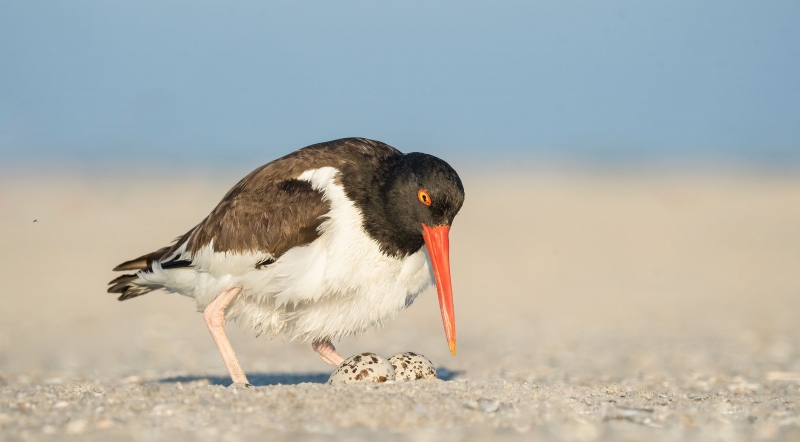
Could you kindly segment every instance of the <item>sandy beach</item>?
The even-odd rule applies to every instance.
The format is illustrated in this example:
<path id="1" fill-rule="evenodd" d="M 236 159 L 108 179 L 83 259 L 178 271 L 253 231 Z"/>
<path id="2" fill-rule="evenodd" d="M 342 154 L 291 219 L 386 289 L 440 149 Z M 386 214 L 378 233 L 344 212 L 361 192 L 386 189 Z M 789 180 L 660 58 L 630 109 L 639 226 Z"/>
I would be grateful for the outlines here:
<path id="1" fill-rule="evenodd" d="M 375 440 L 378 436 L 386 440 L 799 440 L 800 430 L 800 174 L 742 169 L 632 172 L 563 168 L 517 169 L 494 167 L 490 170 L 460 170 L 468 196 L 451 232 L 451 254 L 458 334 L 458 356 L 449 354 L 433 289 L 384 328 L 336 343 L 343 356 L 369 350 L 387 356 L 406 350 L 424 354 L 437 365 L 440 380 L 374 385 L 326 386 L 332 368 L 320 361 L 309 345 L 255 337 L 229 323 L 228 333 L 254 389 L 227 388 L 231 381 L 203 321 L 189 298 L 159 292 L 121 303 L 105 291 L 114 265 L 165 245 L 200 221 L 247 170 L 130 176 L 66 171 L 33 174 L 7 171 L 0 179 L 0 279 L 3 287 L 0 326 L 0 440 Z"/>

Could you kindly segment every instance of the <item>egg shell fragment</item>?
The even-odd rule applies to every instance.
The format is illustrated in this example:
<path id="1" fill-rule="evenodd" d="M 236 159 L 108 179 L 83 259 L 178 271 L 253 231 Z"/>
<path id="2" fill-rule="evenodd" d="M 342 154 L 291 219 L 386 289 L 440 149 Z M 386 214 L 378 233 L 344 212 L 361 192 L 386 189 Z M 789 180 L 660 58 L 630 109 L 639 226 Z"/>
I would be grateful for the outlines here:
<path id="1" fill-rule="evenodd" d="M 392 364 L 384 357 L 374 353 L 367 352 L 354 355 L 344 360 L 331 375 L 327 383 L 330 384 L 347 384 L 363 382 L 367 382 L 380 383 L 395 380 L 395 373 Z"/>
<path id="2" fill-rule="evenodd" d="M 411 352 L 405 352 L 394 355 L 388 359 L 394 368 L 396 381 L 427 380 L 433 380 L 437 378 L 435 367 L 430 360 L 423 355 Z"/>

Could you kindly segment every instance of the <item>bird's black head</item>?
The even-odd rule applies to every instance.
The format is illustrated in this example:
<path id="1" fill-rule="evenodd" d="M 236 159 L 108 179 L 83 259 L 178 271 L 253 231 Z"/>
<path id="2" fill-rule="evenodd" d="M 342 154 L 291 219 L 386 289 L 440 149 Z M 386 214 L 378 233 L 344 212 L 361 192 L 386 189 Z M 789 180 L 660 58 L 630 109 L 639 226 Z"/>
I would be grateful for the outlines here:
<path id="1" fill-rule="evenodd" d="M 451 354 L 456 355 L 456 332 L 449 255 L 449 231 L 454 218 L 463 204 L 465 195 L 463 186 L 457 173 L 444 161 L 430 155 L 419 153 L 410 153 L 399 159 L 388 176 L 383 189 L 387 219 L 391 232 L 392 241 L 397 243 L 399 252 L 407 254 L 416 252 L 425 244 L 429 257 L 435 279 L 444 328 Z"/>
<path id="2" fill-rule="evenodd" d="M 397 242 L 397 252 L 404 254 L 414 253 L 423 246 L 423 224 L 429 227 L 450 226 L 463 204 L 465 195 L 462 183 L 458 175 L 451 166 L 439 158 L 423 153 L 410 153 L 401 157 L 390 170 L 382 190 L 387 220 L 393 242 Z"/>

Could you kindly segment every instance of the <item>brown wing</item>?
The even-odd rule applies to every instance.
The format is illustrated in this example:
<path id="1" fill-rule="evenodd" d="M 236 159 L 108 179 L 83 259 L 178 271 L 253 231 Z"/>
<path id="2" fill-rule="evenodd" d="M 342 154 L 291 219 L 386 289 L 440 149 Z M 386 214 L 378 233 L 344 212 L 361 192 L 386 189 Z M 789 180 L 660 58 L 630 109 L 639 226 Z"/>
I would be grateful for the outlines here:
<path id="1" fill-rule="evenodd" d="M 317 227 L 324 221 L 323 217 L 329 210 L 329 204 L 323 200 L 320 193 L 312 189 L 310 183 L 292 179 L 253 186 L 241 183 L 232 189 L 208 217 L 196 227 L 181 237 L 172 245 L 118 265 L 114 270 L 149 270 L 154 261 L 160 261 L 162 269 L 192 266 L 192 261 L 182 260 L 174 252 L 183 245 L 192 253 L 211 242 L 215 252 L 240 252 L 253 251 L 269 253 L 275 259 L 293 247 L 310 243 L 318 237 Z M 139 283 L 137 274 L 126 274 L 112 280 L 107 292 L 120 294 L 119 301 L 141 296 L 159 287 Z"/>
<path id="2" fill-rule="evenodd" d="M 371 140 L 352 138 L 322 143 L 306 147 L 274 161 L 253 171 L 230 190 L 207 218 L 191 232 L 188 238 L 187 250 L 193 253 L 213 241 L 213 250 L 219 252 L 234 252 L 255 251 L 266 252 L 277 258 L 293 247 L 309 243 L 318 237 L 316 230 L 322 221 L 321 217 L 330 210 L 329 204 L 322 199 L 322 194 L 312 189 L 310 183 L 295 179 L 308 170 L 329 166 L 338 168 L 344 174 L 355 168 L 368 168 L 366 176 L 371 176 L 379 159 L 402 154 L 391 146 Z M 175 250 L 183 241 L 179 241 L 171 250 Z"/>
<path id="3" fill-rule="evenodd" d="M 277 258 L 293 247 L 310 243 L 318 236 L 317 228 L 324 221 L 322 217 L 330 210 L 329 204 L 322 199 L 322 194 L 312 189 L 310 183 L 292 178 L 280 181 L 249 185 L 253 182 L 242 182 L 232 189 L 207 218 L 192 231 L 188 238 L 187 250 L 193 253 L 212 242 L 214 252 L 265 252 Z"/>
<path id="4" fill-rule="evenodd" d="M 239 252 L 254 251 L 268 253 L 276 259 L 293 247 L 308 244 L 318 237 L 317 227 L 324 221 L 323 217 L 331 208 L 322 198 L 322 194 L 312 189 L 311 184 L 297 179 L 306 170 L 329 166 L 337 168 L 344 173 L 360 169 L 369 178 L 382 159 L 402 155 L 399 151 L 383 143 L 367 139 L 349 138 L 314 145 L 301 149 L 254 170 L 230 190 L 214 210 L 199 224 L 180 238 L 172 245 L 119 265 L 113 270 L 147 270 L 155 260 L 160 261 L 165 269 L 192 265 L 191 261 L 181 260 L 175 252 L 185 244 L 187 251 L 194 253 L 211 242 L 216 252 Z M 158 287 L 136 285 L 136 275 L 122 275 L 110 283 L 109 293 L 121 293 L 120 300 L 142 295 Z M 362 187 L 366 183 L 354 183 Z"/>

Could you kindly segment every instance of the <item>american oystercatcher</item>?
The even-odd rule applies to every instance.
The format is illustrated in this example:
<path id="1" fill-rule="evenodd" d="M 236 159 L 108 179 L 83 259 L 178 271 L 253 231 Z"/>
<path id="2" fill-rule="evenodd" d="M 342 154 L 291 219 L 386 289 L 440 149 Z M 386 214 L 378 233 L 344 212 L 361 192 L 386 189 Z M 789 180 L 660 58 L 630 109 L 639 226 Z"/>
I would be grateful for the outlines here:
<path id="1" fill-rule="evenodd" d="M 254 170 L 231 189 L 207 217 L 171 245 L 116 266 L 115 271 L 137 271 L 111 280 L 109 293 L 120 293 L 119 300 L 130 299 L 160 289 L 194 297 L 234 383 L 248 383 L 223 328 L 227 319 L 239 321 L 258 335 L 271 334 L 308 342 L 326 363 L 337 366 L 343 361 L 331 341 L 378 326 L 412 304 L 416 297 L 435 280 L 446 337 L 452 354 L 456 354 L 456 336 L 449 261 L 449 229 L 464 200 L 464 190 L 458 174 L 445 161 L 424 153 L 404 154 L 385 143 L 361 138 L 348 138 L 307 146 Z"/>

